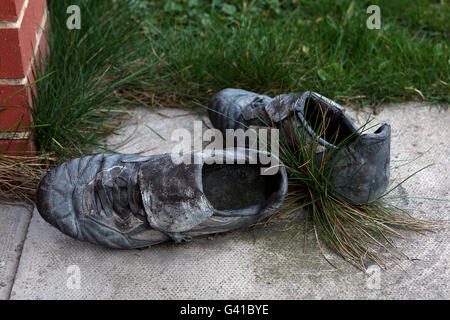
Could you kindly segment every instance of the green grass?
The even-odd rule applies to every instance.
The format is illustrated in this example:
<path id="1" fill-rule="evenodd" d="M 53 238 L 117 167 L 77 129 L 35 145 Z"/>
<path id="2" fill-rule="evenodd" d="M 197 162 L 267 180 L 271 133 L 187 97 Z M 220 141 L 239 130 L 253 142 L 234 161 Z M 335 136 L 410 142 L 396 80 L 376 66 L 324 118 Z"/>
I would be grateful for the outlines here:
<path id="1" fill-rule="evenodd" d="M 107 2 L 81 1 L 82 28 L 78 30 L 69 30 L 66 26 L 66 20 L 69 16 L 66 12 L 67 7 L 77 1 L 53 1 L 48 2 L 51 28 L 48 39 L 51 50 L 50 56 L 42 63 L 36 73 L 36 79 L 51 73 L 49 78 L 38 83 L 35 98 L 35 130 L 40 152 L 52 152 L 61 160 L 90 153 L 96 147 L 102 147 L 101 139 L 119 128 L 120 122 L 127 114 L 119 108 L 124 103 L 120 95 L 120 88 L 127 85 L 129 81 L 146 69 L 137 63 L 138 53 L 134 50 L 144 45 L 144 40 L 136 36 L 135 25 L 127 21 L 132 21 L 132 12 L 119 5 L 112 6 Z"/>
<path id="2" fill-rule="evenodd" d="M 356 106 L 386 102 L 424 99 L 430 102 L 448 102 L 449 57 L 448 38 L 450 6 L 434 1 L 334 1 L 322 0 L 286 1 L 268 0 L 264 1 L 211 1 L 166 1 L 154 2 L 140 1 L 139 20 L 143 34 L 148 40 L 148 50 L 143 54 L 151 69 L 151 79 L 139 78 L 137 85 L 140 89 L 158 97 L 161 103 L 180 105 L 195 99 L 204 105 L 213 93 L 226 87 L 238 87 L 271 95 L 287 92 L 313 90 L 342 103 Z M 366 26 L 368 4 L 378 4 L 381 8 L 381 30 L 369 30 Z"/>
<path id="3" fill-rule="evenodd" d="M 318 162 L 316 151 L 320 145 L 317 139 L 310 140 L 305 130 L 291 129 L 298 127 L 293 123 L 284 130 L 280 127 L 280 149 L 279 156 L 289 176 L 289 189 L 288 194 L 281 210 L 281 214 L 288 214 L 295 211 L 304 210 L 308 213 L 307 217 L 311 220 L 319 247 L 322 251 L 322 243 L 356 267 L 364 271 L 368 262 L 375 263 L 385 269 L 390 263 L 407 257 L 395 245 L 394 238 L 405 238 L 408 232 L 415 232 L 423 235 L 435 231 L 440 226 L 438 222 L 427 221 L 415 218 L 404 209 L 393 204 L 388 195 L 405 182 L 421 171 L 428 167 L 422 168 L 388 189 L 384 194 L 374 201 L 362 204 L 354 204 L 347 200 L 335 191 L 333 178 L 334 167 L 346 159 L 339 151 L 353 140 L 358 138 L 355 133 L 347 137 L 337 144 L 337 133 L 330 137 L 324 137 L 328 124 L 324 113 L 321 121 L 315 124 L 315 131 L 318 136 L 335 145 L 336 149 L 329 148 L 323 154 L 319 153 L 322 159 Z M 371 129 L 369 121 L 361 127 L 360 134 Z M 289 132 L 286 136 L 282 132 Z M 333 265 L 324 255 L 326 260 Z M 399 198 L 408 198 L 404 196 Z"/>

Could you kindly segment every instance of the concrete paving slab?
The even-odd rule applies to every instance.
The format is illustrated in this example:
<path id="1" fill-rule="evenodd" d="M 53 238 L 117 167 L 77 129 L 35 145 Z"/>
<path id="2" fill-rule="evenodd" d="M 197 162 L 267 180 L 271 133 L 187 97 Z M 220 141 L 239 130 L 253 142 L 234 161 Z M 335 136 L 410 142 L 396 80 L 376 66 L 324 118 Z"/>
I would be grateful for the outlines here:
<path id="1" fill-rule="evenodd" d="M 186 110 L 174 108 L 159 109 L 157 113 L 151 111 L 147 108 L 141 107 L 133 110 L 133 114 L 125 123 L 122 129 L 114 135 L 109 136 L 106 140 L 106 144 L 114 148 L 117 152 L 124 153 L 139 153 L 143 155 L 148 155 L 166 153 L 172 152 L 173 148 L 181 143 L 187 148 L 197 146 L 199 141 L 201 146 L 201 133 L 206 127 L 201 123 L 210 120 L 200 116 L 194 112 L 190 112 Z M 191 141 L 184 141 L 176 136 L 173 131 L 177 129 L 183 129 L 187 131 L 191 137 Z M 199 149 L 202 147 L 195 148 Z"/>
<path id="2" fill-rule="evenodd" d="M 31 216 L 32 207 L 19 203 L 13 203 L 11 204 L 0 204 L 0 300 L 8 299 L 10 294 L 17 268 L 24 240 Z"/>
<path id="3" fill-rule="evenodd" d="M 325 255 L 338 269 L 331 267 L 324 259 L 309 225 L 305 229 L 303 212 L 268 223 L 265 228 L 260 227 L 209 237 L 196 239 L 190 243 L 179 245 L 169 243 L 142 250 L 112 250 L 71 239 L 49 225 L 34 212 L 11 294 L 12 299 L 239 299 L 247 298 L 276 299 L 328 299 L 418 299 L 449 298 L 450 273 L 449 269 L 450 235 L 447 229 L 426 237 L 413 234 L 395 243 L 414 261 L 404 260 L 383 271 L 373 265 L 369 276 L 349 265 L 323 247 Z M 435 164 L 397 189 L 397 194 L 438 198 L 448 201 L 434 201 L 417 198 L 403 199 L 402 205 L 411 209 L 412 215 L 433 220 L 447 219 L 450 207 L 450 148 L 447 142 L 450 135 L 450 113 L 418 104 L 386 106 L 375 119 L 380 122 L 387 121 L 392 124 L 392 177 L 400 179 L 431 163 Z M 147 150 L 161 143 L 161 138 L 152 131 L 168 136 L 173 129 L 182 127 L 189 128 L 196 116 L 187 116 L 180 121 L 156 115 L 144 109 L 138 109 L 135 114 L 145 121 L 130 122 L 116 142 L 126 133 L 142 131 L 121 148 L 122 152 L 147 151 L 143 154 L 169 152 L 171 148 L 163 143 L 158 149 Z M 363 120 L 366 114 L 362 112 L 351 116 Z M 178 113 L 184 110 L 167 109 L 161 112 Z M 142 123 L 148 124 L 153 130 L 144 130 Z M 400 166 L 411 159 L 417 159 L 408 165 Z"/>

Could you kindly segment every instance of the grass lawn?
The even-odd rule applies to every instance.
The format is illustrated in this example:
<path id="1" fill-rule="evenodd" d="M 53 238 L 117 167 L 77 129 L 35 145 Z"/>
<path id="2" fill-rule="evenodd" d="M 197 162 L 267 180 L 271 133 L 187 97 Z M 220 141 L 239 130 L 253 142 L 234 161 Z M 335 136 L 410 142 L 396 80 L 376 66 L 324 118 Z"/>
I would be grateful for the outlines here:
<path id="1" fill-rule="evenodd" d="M 56 153 L 60 159 L 85 154 L 98 144 L 100 138 L 116 129 L 123 115 L 116 107 L 123 105 L 133 105 L 195 107 L 206 105 L 209 98 L 216 92 L 227 87 L 237 87 L 271 95 L 289 92 L 311 90 L 316 91 L 347 106 L 357 107 L 393 101 L 424 100 L 433 103 L 449 103 L 449 29 L 450 5 L 442 1 L 408 0 L 384 1 L 364 1 L 308 0 L 286 1 L 271 0 L 259 1 L 146 1 L 142 0 L 122 1 L 96 1 L 48 0 L 52 29 L 50 34 L 51 56 L 37 76 L 54 73 L 38 84 L 39 101 L 35 117 L 40 151 Z M 72 4 L 79 4 L 81 11 L 81 30 L 66 29 L 67 7 Z M 370 30 L 365 26 L 369 15 L 365 9 L 371 4 L 378 4 L 381 10 L 381 30 Z"/>
<path id="2" fill-rule="evenodd" d="M 140 2 L 139 23 L 148 42 L 142 54 L 152 73 L 152 77 L 141 79 L 140 87 L 161 96 L 163 100 L 172 95 L 182 98 L 187 95 L 204 103 L 214 91 L 227 87 L 238 87 L 274 95 L 283 92 L 314 90 L 345 103 L 356 97 L 363 97 L 358 102 L 365 104 L 418 98 L 433 101 L 448 101 L 449 58 L 448 41 L 449 20 L 450 16 L 449 6 L 430 1 L 278 1 L 213 1 L 214 5 L 200 5 L 201 1 L 173 1 L 154 3 Z M 381 8 L 381 30 L 369 30 L 366 26 L 367 15 L 366 8 L 376 2 Z"/>

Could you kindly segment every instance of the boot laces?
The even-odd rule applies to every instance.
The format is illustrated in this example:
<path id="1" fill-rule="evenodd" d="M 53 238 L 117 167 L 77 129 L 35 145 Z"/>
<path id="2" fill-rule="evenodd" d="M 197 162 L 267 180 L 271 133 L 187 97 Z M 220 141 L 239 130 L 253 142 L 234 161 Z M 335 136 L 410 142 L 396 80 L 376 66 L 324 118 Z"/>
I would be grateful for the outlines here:
<path id="1" fill-rule="evenodd" d="M 119 165 L 100 172 L 96 177 L 94 181 L 94 203 L 98 215 L 102 213 L 110 217 L 118 217 L 120 220 L 125 221 L 131 219 L 133 215 L 143 215 L 143 211 L 142 200 L 140 194 L 140 190 L 138 182 L 138 170 L 135 168 L 131 168 L 126 165 Z"/>

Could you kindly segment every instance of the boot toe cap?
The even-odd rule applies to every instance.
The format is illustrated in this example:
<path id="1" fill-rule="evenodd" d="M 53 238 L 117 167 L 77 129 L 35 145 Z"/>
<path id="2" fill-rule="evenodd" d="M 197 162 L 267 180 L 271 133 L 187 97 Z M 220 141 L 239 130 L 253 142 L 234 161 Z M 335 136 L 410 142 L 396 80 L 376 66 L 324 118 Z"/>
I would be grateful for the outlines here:
<path id="1" fill-rule="evenodd" d="M 38 211 L 42 217 L 46 221 L 63 232 L 73 237 L 78 237 L 80 233 L 78 224 L 76 220 L 76 212 L 75 212 L 71 195 L 73 194 L 75 188 L 74 187 L 67 164 L 64 164 L 52 170 L 45 176 L 41 180 L 38 187 L 36 197 L 36 204 Z"/>

